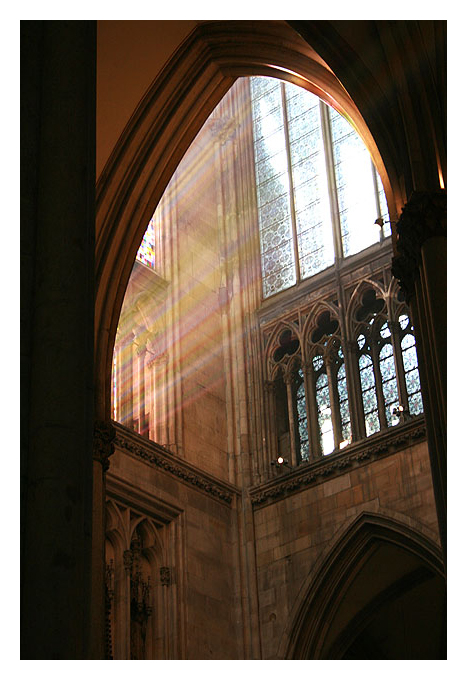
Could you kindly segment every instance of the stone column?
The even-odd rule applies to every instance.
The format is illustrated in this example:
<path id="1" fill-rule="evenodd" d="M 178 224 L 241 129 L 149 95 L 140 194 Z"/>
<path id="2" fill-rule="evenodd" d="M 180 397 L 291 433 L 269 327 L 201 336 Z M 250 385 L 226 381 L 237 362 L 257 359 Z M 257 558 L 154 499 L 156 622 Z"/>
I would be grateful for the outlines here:
<path id="1" fill-rule="evenodd" d="M 314 371 L 312 361 L 304 366 L 305 392 L 308 430 L 310 447 L 310 461 L 320 458 L 321 454 L 321 449 L 319 431 L 318 411 L 317 410 Z"/>
<path id="2" fill-rule="evenodd" d="M 444 552 L 446 548 L 446 384 L 447 366 L 446 289 L 446 264 L 447 208 L 445 191 L 414 192 L 403 210 L 397 225 L 396 254 L 393 260 L 392 272 L 398 280 L 410 306 L 419 360 L 419 369 L 434 489 L 441 540 Z"/>
<path id="3" fill-rule="evenodd" d="M 21 21 L 21 391 L 21 625 L 21 658 L 32 660 L 76 660 L 89 658 L 91 614 L 91 564 L 93 397 L 95 165 L 95 117 L 96 21 Z"/>
<path id="4" fill-rule="evenodd" d="M 109 459 L 114 451 L 115 428 L 110 423 L 96 421 L 94 425 L 93 464 L 93 506 L 91 596 L 92 600 L 91 637 L 90 653 L 92 659 L 105 659 L 105 522 L 105 474 L 109 467 Z"/>
<path id="5" fill-rule="evenodd" d="M 293 391 L 293 386 L 294 376 L 292 373 L 288 373 L 285 377 L 285 381 L 287 393 L 288 417 L 289 424 L 290 444 L 291 461 L 293 465 L 298 465 L 299 461 L 297 446 L 296 428 L 295 407 Z"/>
<path id="6" fill-rule="evenodd" d="M 358 343 L 354 340 L 344 342 L 344 355 L 346 363 L 346 378 L 349 401 L 351 424 L 352 441 L 354 442 L 366 437 L 365 425 L 363 407 L 362 401 L 358 360 Z"/>
<path id="7" fill-rule="evenodd" d="M 341 438 L 341 424 L 339 402 L 335 377 L 335 369 L 334 358 L 332 355 L 325 358 L 326 375 L 327 373 L 331 412 L 331 420 L 333 429 L 334 449 L 338 451 Z"/>
<path id="8" fill-rule="evenodd" d="M 382 379 L 379 358 L 379 353 L 380 349 L 376 341 L 373 339 L 371 346 L 371 357 L 373 364 L 373 372 L 375 380 L 375 387 L 377 399 L 378 415 L 381 431 L 385 428 L 387 424 L 384 396 L 382 385 Z"/>
<path id="9" fill-rule="evenodd" d="M 121 355 L 121 384 L 120 407 L 120 422 L 130 429 L 133 429 L 134 415 L 134 400 L 135 402 L 134 385 L 135 381 L 133 375 L 134 368 L 133 363 L 133 355 L 134 333 L 132 329 L 123 335 Z"/>
<path id="10" fill-rule="evenodd" d="M 388 321 L 388 325 L 391 332 L 391 339 L 393 350 L 396 373 L 398 390 L 399 404 L 405 408 L 408 408 L 408 400 L 405 376 L 400 340 L 401 332 L 399 321 L 395 320 L 393 321 Z"/>
<path id="11" fill-rule="evenodd" d="M 267 404 L 266 403 L 267 411 L 267 429 L 268 438 L 267 445 L 268 459 L 272 460 L 278 457 L 278 436 L 276 424 L 276 407 L 275 402 L 276 386 L 274 380 L 268 380 L 264 382 L 266 394 Z M 269 468 L 268 466 L 264 472 L 269 473 Z"/>
<path id="12" fill-rule="evenodd" d="M 137 409 L 138 417 L 138 433 L 144 436 L 148 436 L 148 427 L 146 424 L 146 401 L 145 378 L 146 344 L 137 347 L 136 353 L 138 358 L 138 379 L 139 383 L 138 388 L 138 405 Z"/>

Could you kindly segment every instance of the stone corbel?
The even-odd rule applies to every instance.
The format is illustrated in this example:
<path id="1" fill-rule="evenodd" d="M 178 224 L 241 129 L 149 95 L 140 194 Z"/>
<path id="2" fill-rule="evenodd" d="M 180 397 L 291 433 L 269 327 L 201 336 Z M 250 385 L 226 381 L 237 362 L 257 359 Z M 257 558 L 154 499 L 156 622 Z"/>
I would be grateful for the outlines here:
<path id="1" fill-rule="evenodd" d="M 396 226 L 397 240 L 396 247 L 397 253 L 392 262 L 392 273 L 399 282 L 407 301 L 411 299 L 414 293 L 416 281 L 419 275 L 419 269 L 421 261 L 421 250 L 424 243 L 430 238 L 442 236 L 447 237 L 447 199 L 445 191 L 435 191 L 433 192 L 414 192 L 409 200 L 402 210 L 402 214 Z"/>
<path id="2" fill-rule="evenodd" d="M 109 458 L 114 452 L 114 441 L 116 434 L 116 430 L 109 422 L 99 421 L 95 421 L 94 428 L 93 453 L 93 460 L 94 460 L 102 464 L 104 473 L 109 469 Z"/>

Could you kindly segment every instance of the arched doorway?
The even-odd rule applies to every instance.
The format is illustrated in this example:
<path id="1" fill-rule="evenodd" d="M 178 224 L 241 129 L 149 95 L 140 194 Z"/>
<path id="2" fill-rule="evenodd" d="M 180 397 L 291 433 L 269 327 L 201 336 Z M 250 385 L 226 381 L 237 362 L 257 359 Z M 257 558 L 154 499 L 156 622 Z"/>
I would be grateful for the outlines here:
<path id="1" fill-rule="evenodd" d="M 378 660 L 385 659 L 445 659 L 445 631 L 443 624 L 445 609 L 445 584 L 442 567 L 441 553 L 437 545 L 421 533 L 398 520 L 374 514 L 365 513 L 360 515 L 337 541 L 310 578 L 290 630 L 286 659 L 304 659 Z"/>

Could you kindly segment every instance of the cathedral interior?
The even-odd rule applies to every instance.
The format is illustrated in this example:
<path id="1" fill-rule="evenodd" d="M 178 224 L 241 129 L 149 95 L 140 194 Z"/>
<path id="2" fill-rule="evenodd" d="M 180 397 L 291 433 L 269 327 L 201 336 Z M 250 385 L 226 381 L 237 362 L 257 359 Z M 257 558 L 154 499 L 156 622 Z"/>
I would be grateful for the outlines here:
<path id="1" fill-rule="evenodd" d="M 446 21 L 323 21 L 21 21 L 21 29 L 21 659 L 44 660 L 443 660 L 446 654 Z"/>

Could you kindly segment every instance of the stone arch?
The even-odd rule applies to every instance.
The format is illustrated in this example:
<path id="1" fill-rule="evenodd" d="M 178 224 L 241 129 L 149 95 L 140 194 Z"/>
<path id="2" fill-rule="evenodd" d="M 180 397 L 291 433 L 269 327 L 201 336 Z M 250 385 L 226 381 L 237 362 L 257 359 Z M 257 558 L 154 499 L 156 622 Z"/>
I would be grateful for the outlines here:
<path id="1" fill-rule="evenodd" d="M 334 319 L 338 321 L 340 326 L 339 310 L 333 303 L 326 301 L 318 301 L 307 314 L 307 317 L 303 329 L 303 336 L 305 341 L 309 341 L 309 337 L 310 335 L 318 324 L 319 317 L 325 312 L 329 312 L 331 319 Z"/>
<path id="2" fill-rule="evenodd" d="M 397 321 L 398 317 L 401 313 L 408 313 L 408 305 L 403 296 L 400 300 L 398 296 L 399 296 L 400 288 L 397 280 L 394 276 L 390 282 L 388 289 L 388 314 L 389 318 L 393 321 Z"/>
<path id="3" fill-rule="evenodd" d="M 113 344 L 124 294 L 136 253 L 147 224 L 181 158 L 213 109 L 238 77 L 257 74 L 280 77 L 313 92 L 350 119 L 367 145 L 383 181 L 391 212 L 395 212 L 395 203 L 384 164 L 365 121 L 340 81 L 303 39 L 285 22 L 214 21 L 200 24 L 182 45 L 153 83 L 132 117 L 109 159 L 97 183 L 96 236 L 96 282 L 97 286 L 95 323 L 96 331 L 95 354 L 96 416 L 105 420 L 110 414 L 110 379 Z M 238 51 L 238 41 L 242 46 L 242 52 Z"/>
<path id="4" fill-rule="evenodd" d="M 138 516 L 131 524 L 131 534 L 132 538 L 137 535 L 141 540 L 141 564 L 144 579 L 149 576 L 151 583 L 151 594 L 150 598 L 151 608 L 151 613 L 147 620 L 146 641 L 146 650 L 147 658 L 161 658 L 164 652 L 164 639 L 167 634 L 164 624 L 164 618 L 166 606 L 164 595 L 159 576 L 160 570 L 164 563 L 165 555 L 164 546 L 156 526 L 152 519 L 145 516 Z"/>
<path id="5" fill-rule="evenodd" d="M 265 353 L 265 357 L 266 367 L 265 365 L 267 379 L 274 379 L 273 376 L 277 374 L 278 368 L 281 365 L 285 371 L 286 364 L 290 363 L 290 358 L 300 356 L 302 359 L 303 351 L 302 333 L 295 323 L 283 320 L 276 326 L 268 339 Z M 280 347 L 280 340 L 282 335 L 289 330 L 291 334 L 298 342 L 298 346 L 294 353 L 290 355 L 288 359 L 283 358 L 279 361 L 274 359 L 274 354 Z"/>
<path id="6" fill-rule="evenodd" d="M 384 301 L 384 308 L 379 312 L 384 314 L 385 310 L 387 311 L 389 306 L 388 293 L 379 283 L 368 278 L 361 280 L 353 292 L 347 306 L 345 313 L 346 332 L 349 338 L 353 337 L 355 329 L 360 323 L 355 317 L 359 305 L 362 304 L 363 297 L 369 289 L 373 289 L 377 297 Z"/>
<path id="7" fill-rule="evenodd" d="M 378 513 L 365 512 L 350 520 L 336 535 L 332 544 L 310 572 L 300 591 L 282 636 L 278 652 L 278 659 L 318 659 L 341 658 L 325 654 L 335 648 L 340 634 L 333 629 L 355 579 L 379 548 L 388 546 L 411 558 L 427 574 L 444 582 L 444 571 L 441 552 L 436 536 L 422 524 L 399 513 Z"/>
<path id="8" fill-rule="evenodd" d="M 304 342 L 304 350 L 306 357 L 306 362 L 310 363 L 317 352 L 322 353 L 329 352 L 336 339 L 340 345 L 342 332 L 341 325 L 341 317 L 340 310 L 331 302 L 321 301 L 316 304 L 308 315 L 305 324 L 303 332 Z M 323 331 L 330 331 L 322 334 L 319 338 L 313 339 L 313 334 L 319 332 L 320 322 L 325 313 L 329 313 L 329 322 L 333 326 Z"/>

